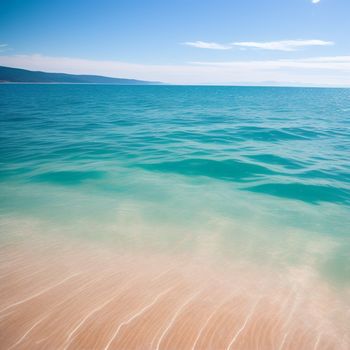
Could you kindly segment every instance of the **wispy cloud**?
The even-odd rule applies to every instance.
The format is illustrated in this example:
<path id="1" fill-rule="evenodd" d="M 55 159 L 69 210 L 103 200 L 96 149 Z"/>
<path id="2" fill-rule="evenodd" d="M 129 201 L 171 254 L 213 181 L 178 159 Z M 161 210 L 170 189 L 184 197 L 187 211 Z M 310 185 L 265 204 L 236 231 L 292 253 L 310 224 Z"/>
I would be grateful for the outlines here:
<path id="1" fill-rule="evenodd" d="M 229 67 L 259 70 L 278 70 L 287 68 L 290 69 L 294 69 L 321 70 L 344 71 L 350 72 L 350 56 L 332 56 L 328 57 L 315 57 L 295 59 L 262 60 L 234 61 L 205 62 L 190 62 L 195 65 L 219 67 Z"/>
<path id="2" fill-rule="evenodd" d="M 0 55 L 0 65 L 52 72 L 62 72 L 76 74 L 93 74 L 125 78 L 133 78 L 183 84 L 200 84 L 207 83 L 211 84 L 256 83 L 271 81 L 279 83 L 291 82 L 296 85 L 303 84 L 345 86 L 350 86 L 350 56 L 310 57 L 301 59 L 257 60 L 214 62 L 193 62 L 185 64 L 171 65 L 156 65 L 138 64 L 116 61 L 103 61 L 63 57 L 53 57 L 36 54 L 37 55 Z"/>
<path id="3" fill-rule="evenodd" d="M 8 48 L 8 44 L 0 44 L 0 52 L 6 51 Z"/>
<path id="4" fill-rule="evenodd" d="M 295 51 L 306 47 L 319 46 L 327 46 L 334 45 L 334 42 L 315 39 L 309 40 L 303 40 L 282 40 L 278 41 L 258 42 L 253 41 L 235 42 L 227 44 L 223 44 L 214 42 L 206 42 L 204 41 L 186 42 L 182 44 L 190 46 L 197 48 L 203 49 L 222 50 L 229 50 L 238 47 L 247 49 L 249 48 L 266 50 L 285 51 Z"/>
<path id="5" fill-rule="evenodd" d="M 287 51 L 295 51 L 299 49 L 304 47 L 317 46 L 326 46 L 333 45 L 335 42 L 320 40 L 280 40 L 282 41 L 259 42 L 236 42 L 231 45 L 238 46 L 248 48 L 252 48 L 268 50 Z"/>
<path id="6" fill-rule="evenodd" d="M 313 5 L 314 4 L 316 4 L 320 3 L 320 0 L 312 0 Z"/>
<path id="7" fill-rule="evenodd" d="M 197 48 L 206 49 L 223 50 L 227 50 L 232 48 L 232 46 L 230 45 L 226 45 L 213 42 L 196 41 L 194 42 L 184 42 L 183 44 Z"/>

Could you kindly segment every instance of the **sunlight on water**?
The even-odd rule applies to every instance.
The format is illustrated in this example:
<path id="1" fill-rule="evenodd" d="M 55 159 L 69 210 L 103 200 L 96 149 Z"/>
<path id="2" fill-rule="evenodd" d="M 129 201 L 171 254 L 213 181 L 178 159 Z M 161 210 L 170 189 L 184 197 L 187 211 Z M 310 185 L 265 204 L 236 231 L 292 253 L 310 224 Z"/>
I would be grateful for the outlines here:
<path id="1" fill-rule="evenodd" d="M 1 204 L 1 267 L 5 282 L 1 292 L 0 326 L 12 334 L 1 340 L 9 346 L 27 348 L 35 343 L 38 348 L 50 346 L 81 348 L 95 342 L 100 348 L 137 347 L 146 342 L 152 348 L 202 348 L 206 343 L 217 349 L 242 348 L 293 348 L 345 349 L 349 344 L 349 324 L 350 256 L 350 163 L 350 119 L 346 112 L 350 107 L 350 89 L 330 89 L 146 86 L 30 86 L 0 86 Z M 81 289 L 83 296 L 74 316 L 68 296 L 79 295 Z M 109 275 L 114 271 L 124 275 L 125 285 Z M 50 309 L 34 311 L 37 303 L 50 303 Z M 102 312 L 111 302 L 117 313 Z M 17 266 L 17 272 L 11 280 L 7 279 L 13 266 Z M 111 324 L 107 327 L 89 325 L 96 316 L 99 325 Z M 93 293 L 82 286 L 95 282 Z M 141 327 L 148 320 L 153 320 L 153 326 Z M 100 274 L 103 282 L 99 289 L 97 281 Z M 181 326 L 181 321 L 188 325 L 186 332 Z M 151 283 L 160 274 L 159 282 Z M 29 281 L 26 276 L 37 276 Z M 254 340 L 253 333 L 261 335 Z"/>

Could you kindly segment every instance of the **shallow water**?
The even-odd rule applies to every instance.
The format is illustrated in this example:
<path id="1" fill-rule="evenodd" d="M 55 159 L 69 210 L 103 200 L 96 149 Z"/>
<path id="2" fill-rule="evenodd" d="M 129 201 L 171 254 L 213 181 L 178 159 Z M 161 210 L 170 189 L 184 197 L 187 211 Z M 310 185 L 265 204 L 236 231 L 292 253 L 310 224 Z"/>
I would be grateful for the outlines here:
<path id="1" fill-rule="evenodd" d="M 340 302 L 346 305 L 342 317 L 346 318 L 350 283 L 350 89 L 163 86 L 53 85 L 0 85 L 0 138 L 1 160 L 0 176 L 1 226 L 3 245 L 38 235 L 46 238 L 88 242 L 96 246 L 142 254 L 167 254 L 172 257 L 185 255 L 208 264 L 239 266 L 249 264 L 249 270 L 262 268 L 281 277 L 281 281 L 308 280 L 304 284 L 319 283 L 333 289 Z"/>

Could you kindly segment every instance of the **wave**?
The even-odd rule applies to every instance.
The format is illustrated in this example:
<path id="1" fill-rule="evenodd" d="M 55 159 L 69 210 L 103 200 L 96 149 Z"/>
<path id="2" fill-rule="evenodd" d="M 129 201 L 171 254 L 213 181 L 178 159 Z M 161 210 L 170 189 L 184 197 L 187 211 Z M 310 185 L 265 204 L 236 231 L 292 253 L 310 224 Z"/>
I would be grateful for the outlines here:
<path id="1" fill-rule="evenodd" d="M 307 202 L 315 204 L 321 202 L 330 202 L 344 204 L 350 204 L 350 191 L 344 189 L 326 186 L 318 185 L 307 184 L 297 183 L 290 183 L 286 184 L 282 183 L 272 183 L 268 184 L 264 184 L 245 188 L 247 190 L 258 193 L 262 193 L 276 196 L 285 198 L 301 200 Z"/>
<path id="2" fill-rule="evenodd" d="M 82 171 L 72 170 L 70 171 L 56 171 L 43 173 L 32 177 L 32 180 L 39 182 L 47 182 L 56 184 L 69 185 L 76 185 L 89 180 L 98 180 L 104 177 L 105 173 L 101 171 L 95 171 L 91 170 L 87 171 Z"/>
<path id="3" fill-rule="evenodd" d="M 320 135 L 318 132 L 310 130 L 299 128 L 272 128 L 252 126 L 242 126 L 237 129 L 237 133 L 243 138 L 247 138 L 253 140 L 272 142 L 287 140 L 302 140 L 309 139 L 315 137 L 319 137 Z"/>
<path id="4" fill-rule="evenodd" d="M 308 171 L 307 168 L 299 166 L 295 162 L 279 157 L 267 155 L 252 156 L 261 160 L 267 160 L 271 163 L 282 165 L 294 170 L 297 169 L 301 171 L 295 174 L 284 171 L 271 170 L 271 165 L 267 166 L 230 159 L 224 160 L 215 160 L 198 158 L 196 159 L 186 159 L 178 161 L 139 164 L 143 169 L 160 172 L 179 174 L 187 176 L 201 176 L 244 184 L 251 183 L 251 186 L 244 186 L 240 189 L 257 193 L 262 193 L 279 197 L 293 199 L 315 204 L 322 202 L 330 202 L 344 204 L 350 204 L 350 191 L 347 187 L 337 186 L 337 181 L 329 182 L 330 176 L 326 176 L 322 170 L 312 170 Z M 300 178 L 304 179 L 305 183 L 297 182 Z M 285 183 L 281 183 L 282 178 L 286 178 Z M 324 184 L 320 183 L 320 179 L 324 180 Z"/>
<path id="5" fill-rule="evenodd" d="M 198 158 L 196 159 L 187 159 L 179 161 L 143 164 L 139 164 L 139 166 L 145 169 L 166 172 L 171 172 L 186 175 L 204 176 L 231 181 L 248 181 L 263 175 L 270 175 L 275 173 L 275 172 L 265 167 L 255 164 L 242 162 L 238 160 L 215 160 Z"/>

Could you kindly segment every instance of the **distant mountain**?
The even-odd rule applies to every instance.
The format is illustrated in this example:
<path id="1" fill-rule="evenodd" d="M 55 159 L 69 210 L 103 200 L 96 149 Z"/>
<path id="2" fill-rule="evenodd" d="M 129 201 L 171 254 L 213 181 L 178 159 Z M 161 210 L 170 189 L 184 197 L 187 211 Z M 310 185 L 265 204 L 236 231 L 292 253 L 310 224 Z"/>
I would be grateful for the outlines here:
<path id="1" fill-rule="evenodd" d="M 0 83 L 57 83 L 100 84 L 136 85 L 141 85 L 162 84 L 158 82 L 152 82 L 132 79 L 116 78 L 94 75 L 77 75 L 62 73 L 52 73 L 37 71 L 32 71 L 23 69 L 0 66 Z"/>

